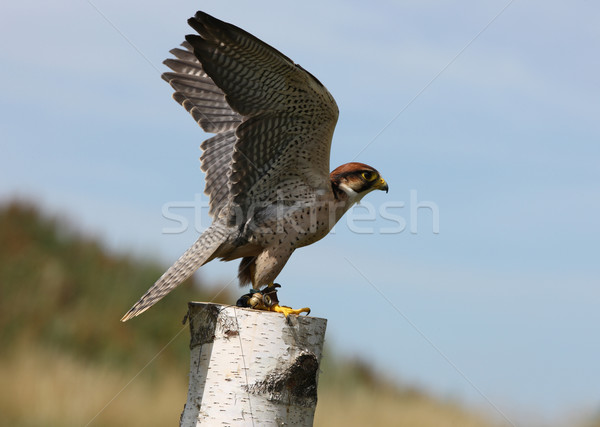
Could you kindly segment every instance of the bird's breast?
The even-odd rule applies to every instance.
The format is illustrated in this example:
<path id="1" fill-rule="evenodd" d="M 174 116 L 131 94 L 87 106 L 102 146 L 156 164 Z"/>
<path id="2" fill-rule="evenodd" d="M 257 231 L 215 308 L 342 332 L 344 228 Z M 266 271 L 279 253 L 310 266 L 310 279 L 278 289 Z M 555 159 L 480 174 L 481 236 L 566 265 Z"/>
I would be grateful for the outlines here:
<path id="1" fill-rule="evenodd" d="M 346 205 L 345 201 L 336 200 L 331 194 L 318 195 L 308 200 L 301 200 L 290 203 L 279 203 L 271 206 L 254 217 L 247 228 L 249 241 L 264 247 L 277 246 L 284 246 L 293 249 L 311 244 L 325 237 L 346 211 Z"/>

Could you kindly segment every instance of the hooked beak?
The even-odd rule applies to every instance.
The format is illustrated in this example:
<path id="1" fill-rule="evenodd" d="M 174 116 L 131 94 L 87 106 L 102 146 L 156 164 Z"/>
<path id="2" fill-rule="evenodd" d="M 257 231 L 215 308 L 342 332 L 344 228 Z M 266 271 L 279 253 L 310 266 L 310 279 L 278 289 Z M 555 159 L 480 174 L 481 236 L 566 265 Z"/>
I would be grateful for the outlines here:
<path id="1" fill-rule="evenodd" d="M 374 188 L 384 191 L 387 193 L 388 193 L 389 188 L 387 182 L 381 177 L 380 177 L 378 182 L 375 184 Z"/>

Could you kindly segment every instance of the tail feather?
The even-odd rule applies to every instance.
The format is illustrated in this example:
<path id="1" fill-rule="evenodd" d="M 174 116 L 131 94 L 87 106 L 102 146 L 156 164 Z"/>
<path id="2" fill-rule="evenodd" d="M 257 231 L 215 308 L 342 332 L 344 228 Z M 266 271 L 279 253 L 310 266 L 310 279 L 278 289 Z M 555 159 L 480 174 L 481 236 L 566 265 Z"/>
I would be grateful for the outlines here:
<path id="1" fill-rule="evenodd" d="M 120 320 L 124 322 L 142 313 L 151 307 L 189 277 L 201 266 L 213 258 L 214 253 L 225 240 L 225 234 L 219 224 L 212 224 L 200 237 L 156 282 L 131 308 Z"/>

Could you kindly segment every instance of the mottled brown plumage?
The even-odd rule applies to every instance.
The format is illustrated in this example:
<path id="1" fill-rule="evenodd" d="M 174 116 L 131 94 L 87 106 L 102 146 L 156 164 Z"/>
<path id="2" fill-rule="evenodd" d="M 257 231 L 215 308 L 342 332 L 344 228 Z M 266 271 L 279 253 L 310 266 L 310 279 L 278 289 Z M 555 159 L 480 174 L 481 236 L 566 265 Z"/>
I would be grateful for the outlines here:
<path id="1" fill-rule="evenodd" d="M 201 169 L 206 173 L 206 193 L 210 199 L 210 212 L 214 222 L 199 238 L 123 317 L 125 321 L 145 311 L 193 273 L 200 266 L 216 258 L 227 260 L 242 258 L 239 275 L 241 285 L 251 283 L 255 289 L 271 285 L 295 249 L 313 243 L 325 236 L 351 205 L 375 188 L 387 191 L 387 185 L 375 169 L 361 163 L 347 163 L 328 173 L 331 141 L 338 115 L 338 108 L 332 96 L 317 79 L 280 52 L 239 28 L 199 11 L 188 23 L 199 34 L 188 35 L 182 47 L 171 51 L 174 57 L 164 62 L 173 71 L 164 73 L 163 77 L 175 90 L 173 98 L 185 108 L 205 131 L 217 134 L 202 143 Z"/>

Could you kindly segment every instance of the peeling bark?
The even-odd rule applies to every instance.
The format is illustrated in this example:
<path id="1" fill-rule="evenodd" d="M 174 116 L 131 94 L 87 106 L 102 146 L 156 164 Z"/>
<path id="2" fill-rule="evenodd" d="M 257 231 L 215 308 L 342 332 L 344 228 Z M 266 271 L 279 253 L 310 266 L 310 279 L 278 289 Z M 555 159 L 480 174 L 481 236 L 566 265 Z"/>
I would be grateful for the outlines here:
<path id="1" fill-rule="evenodd" d="M 258 381 L 257 383 L 244 387 L 248 392 L 258 395 L 265 395 L 270 401 L 280 403 L 287 404 L 293 402 L 298 405 L 308 407 L 315 407 L 317 402 L 317 380 L 319 363 L 315 355 L 307 352 L 299 356 L 286 368 L 282 371 L 280 368 L 268 373 L 264 380 Z"/>

